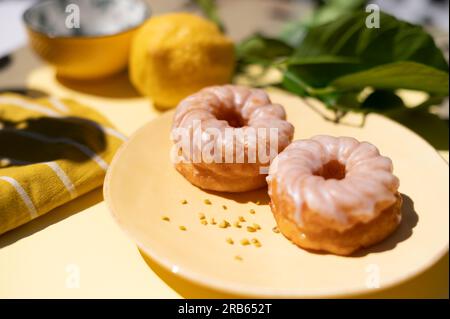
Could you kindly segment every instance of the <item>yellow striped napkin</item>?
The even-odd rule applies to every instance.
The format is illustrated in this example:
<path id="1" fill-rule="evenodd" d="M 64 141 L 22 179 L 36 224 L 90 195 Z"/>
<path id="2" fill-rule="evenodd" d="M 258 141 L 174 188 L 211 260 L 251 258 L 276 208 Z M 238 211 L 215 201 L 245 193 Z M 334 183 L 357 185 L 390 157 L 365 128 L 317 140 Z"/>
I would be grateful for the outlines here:
<path id="1" fill-rule="evenodd" d="M 125 139 L 123 135 L 114 129 L 107 119 L 95 111 L 72 100 L 60 99 L 54 97 L 33 99 L 14 94 L 0 94 L 0 234 L 25 223 L 81 195 L 102 185 L 106 170 L 115 152 Z"/>

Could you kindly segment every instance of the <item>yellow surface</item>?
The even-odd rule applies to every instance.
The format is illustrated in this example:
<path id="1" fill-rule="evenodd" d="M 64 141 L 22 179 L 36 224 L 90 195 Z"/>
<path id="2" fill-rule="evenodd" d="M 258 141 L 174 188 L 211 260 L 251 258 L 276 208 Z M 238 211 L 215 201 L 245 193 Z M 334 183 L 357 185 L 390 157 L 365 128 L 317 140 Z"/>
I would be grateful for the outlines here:
<path id="1" fill-rule="evenodd" d="M 448 180 L 448 165 L 429 144 L 406 128 L 382 116 L 375 114 L 369 115 L 364 126 L 338 125 L 324 120 L 297 97 L 273 89 L 269 90 L 272 101 L 285 107 L 289 121 L 297 128 L 294 139 L 304 138 L 323 133 L 339 136 L 352 136 L 362 141 L 369 141 L 377 145 L 381 153 L 391 158 L 394 164 L 394 171 L 401 181 L 400 191 L 405 199 L 402 208 L 403 221 L 396 232 L 380 244 L 357 253 L 351 257 L 336 256 L 331 254 L 314 254 L 298 248 L 279 234 L 273 233 L 272 228 L 276 225 L 268 204 L 269 200 L 266 189 L 236 194 L 229 194 L 204 191 L 192 185 L 175 170 L 170 160 L 171 143 L 169 139 L 173 113 L 168 113 L 149 123 L 132 136 L 116 156 L 107 175 L 104 191 L 106 200 L 120 225 L 135 241 L 143 251 L 170 270 L 201 284 L 234 293 L 253 296 L 280 297 L 314 297 L 352 295 L 371 292 L 366 283 L 374 276 L 379 276 L 379 287 L 388 287 L 417 274 L 430 266 L 447 252 L 449 231 Z M 233 223 L 242 215 L 246 219 L 241 228 L 231 227 L 224 229 L 212 224 L 204 225 L 200 223 L 198 212 L 204 212 L 209 223 L 213 217 L 219 224 L 223 219 Z M 263 247 L 243 246 L 238 242 L 244 238 L 258 238 Z M 245 227 L 254 223 L 260 224 L 262 230 L 250 234 Z M 347 123 L 356 123 L 360 116 L 347 116 Z M 226 242 L 228 236 L 236 242 L 233 246 Z M 209 199 L 213 205 L 205 205 L 204 199 Z M 170 217 L 170 222 L 162 220 L 163 215 Z M 235 261 L 235 255 L 242 257 L 242 261 Z M 180 225 L 187 227 L 184 232 L 179 229 Z M 398 148 L 398 141 L 402 142 L 402 148 Z M 257 214 L 248 213 L 253 208 Z M 229 208 L 225 211 L 221 205 L 225 205 Z M 423 185 L 434 185 L 425 189 Z"/>
<path id="2" fill-rule="evenodd" d="M 133 39 L 130 57 L 130 78 L 135 87 L 144 95 L 150 96 L 157 106 L 164 109 L 175 107 L 181 99 L 207 86 L 228 83 L 231 79 L 234 68 L 234 45 L 231 39 L 222 34 L 214 23 L 202 17 L 187 13 L 171 13 L 154 17 L 146 22 L 138 31 Z"/>
<path id="3" fill-rule="evenodd" d="M 122 232 L 114 221 L 102 199 L 101 190 L 96 190 L 34 221 L 0 237 L 0 298 L 25 297 L 138 297 L 157 298 L 200 297 L 224 297 L 229 296 L 199 286 L 180 278 L 164 269 L 148 258 L 143 258 L 133 242 Z M 126 80 L 126 75 L 120 75 L 100 83 L 59 82 L 55 80 L 54 71 L 47 67 L 37 67 L 27 78 L 27 84 L 33 88 L 45 90 L 60 96 L 76 97 L 81 101 L 92 105 L 110 119 L 122 132 L 129 134 L 159 114 L 151 108 L 146 99 L 138 98 Z M 448 298 L 448 253 L 433 267 L 421 275 L 399 286 L 383 291 L 377 291 L 364 297 L 435 297 Z M 79 270 L 79 288 L 73 285 L 73 276 Z"/>

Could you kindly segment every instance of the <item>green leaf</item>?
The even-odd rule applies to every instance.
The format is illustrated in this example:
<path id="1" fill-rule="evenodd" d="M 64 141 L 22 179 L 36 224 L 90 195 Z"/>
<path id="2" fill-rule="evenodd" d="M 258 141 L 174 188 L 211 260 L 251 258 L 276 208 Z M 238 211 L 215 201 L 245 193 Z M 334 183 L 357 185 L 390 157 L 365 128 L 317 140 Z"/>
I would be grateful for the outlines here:
<path id="1" fill-rule="evenodd" d="M 283 79 L 281 84 L 283 88 L 295 94 L 302 96 L 306 96 L 308 87 L 307 86 L 296 74 L 292 72 L 289 69 L 284 72 Z"/>
<path id="2" fill-rule="evenodd" d="M 358 10 L 362 10 L 367 2 L 366 0 L 328 0 L 311 14 L 310 16 L 304 17 L 299 20 L 290 21 L 283 26 L 280 34 L 280 38 L 290 45 L 295 46 L 299 45 L 310 28 L 316 26 L 336 20 L 344 15 Z"/>
<path id="3" fill-rule="evenodd" d="M 290 45 L 294 47 L 296 47 L 303 40 L 306 35 L 308 30 L 308 27 L 305 21 L 291 21 L 285 24 L 282 29 L 279 35 L 279 38 Z"/>
<path id="4" fill-rule="evenodd" d="M 329 0 L 314 13 L 311 19 L 310 25 L 315 26 L 330 22 L 338 19 L 342 16 L 350 12 L 363 9 L 367 1 L 365 0 Z"/>
<path id="5" fill-rule="evenodd" d="M 277 67 L 284 72 L 281 87 L 298 95 L 316 97 L 340 114 L 350 110 L 366 113 L 370 111 L 386 112 L 403 106 L 401 99 L 393 92 L 401 88 L 424 91 L 435 96 L 445 96 L 449 95 L 448 65 L 441 51 L 436 45 L 432 37 L 421 27 L 404 22 L 384 13 L 380 13 L 380 28 L 368 28 L 365 23 L 369 13 L 362 11 L 348 13 L 338 13 L 339 19 L 323 24 L 309 21 L 302 26 L 302 32 L 306 30 L 306 35 L 295 48 L 284 41 L 257 35 L 246 40 L 238 46 L 238 60 L 247 63 L 258 63 L 268 67 Z M 360 92 L 368 87 L 372 87 L 374 91 L 364 102 L 359 99 Z M 361 3 L 355 0 L 353 9 Z M 338 3 L 342 0 L 328 1 Z"/>
<path id="6" fill-rule="evenodd" d="M 332 86 L 338 89 L 345 90 L 357 90 L 368 86 L 383 89 L 394 89 L 401 88 L 414 90 L 418 90 L 445 96 L 449 95 L 449 78 L 448 73 L 442 71 L 425 65 L 413 62 L 395 62 L 366 70 L 342 76 L 331 82 Z"/>
<path id="7" fill-rule="evenodd" d="M 296 49 L 292 57 L 286 60 L 289 77 L 284 84 L 287 89 L 294 92 L 295 83 L 301 83 L 305 94 L 318 98 L 332 108 L 339 110 L 352 110 L 360 112 L 377 111 L 382 112 L 398 106 L 400 102 L 395 94 L 389 91 L 401 88 L 425 91 L 432 94 L 444 96 L 448 96 L 448 66 L 441 51 L 437 48 L 432 38 L 420 27 L 401 21 L 381 12 L 379 29 L 370 29 L 366 27 L 365 22 L 367 15 L 364 11 L 343 16 L 339 20 L 311 28 L 304 40 Z M 362 104 L 356 98 L 360 91 L 367 87 L 373 87 L 376 91 Z"/>
<path id="8" fill-rule="evenodd" d="M 351 110 L 359 112 L 363 112 L 365 111 L 361 109 L 362 105 L 361 100 L 360 102 L 359 97 L 360 91 L 355 92 L 341 93 L 337 98 L 334 103 L 335 107 L 340 109 L 343 110 L 349 111 Z"/>
<path id="9" fill-rule="evenodd" d="M 284 42 L 280 40 L 263 36 L 258 34 L 246 39 L 238 44 L 236 48 L 236 51 L 238 59 L 247 63 L 252 63 L 271 64 L 275 62 L 279 59 L 288 57 L 293 54 L 294 49 L 290 46 Z"/>
<path id="10" fill-rule="evenodd" d="M 323 88 L 328 87 L 331 82 L 335 79 L 345 75 L 349 73 L 349 71 L 356 72 L 360 70 L 359 65 L 352 63 L 321 63 L 319 64 L 294 64 L 288 66 L 288 70 L 310 86 L 316 88 Z"/>
<path id="11" fill-rule="evenodd" d="M 321 90 L 311 87 L 300 78 L 297 73 L 291 72 L 288 67 L 284 72 L 281 87 L 295 94 L 302 96 L 312 96 L 318 98 L 324 102 L 327 107 L 333 107 L 336 103 L 336 101 L 340 98 L 341 94 L 340 92 L 336 92 L 333 88 L 326 88 Z"/>
<path id="12" fill-rule="evenodd" d="M 364 68 L 400 61 L 411 61 L 427 65 L 443 71 L 448 71 L 448 65 L 442 53 L 435 44 L 433 39 L 420 27 L 399 20 L 385 13 L 380 13 L 380 28 L 366 28 L 367 12 L 358 12 L 346 15 L 335 21 L 317 27 L 311 28 L 301 45 L 297 49 L 295 55 L 299 57 L 330 55 L 358 58 Z"/>
<path id="13" fill-rule="evenodd" d="M 312 56 L 302 57 L 294 56 L 286 60 L 287 69 L 291 74 L 293 76 L 305 82 L 311 87 L 320 88 L 326 87 L 333 79 L 346 74 L 351 70 L 355 72 L 360 69 L 359 59 L 352 57 L 337 56 L 327 55 L 323 55 L 321 56 Z"/>
<path id="14" fill-rule="evenodd" d="M 338 56 L 330 55 L 323 55 L 321 56 L 312 56 L 302 57 L 294 56 L 286 60 L 286 64 L 291 65 L 298 65 L 319 64 L 359 64 L 360 62 L 359 58 L 353 57 Z"/>

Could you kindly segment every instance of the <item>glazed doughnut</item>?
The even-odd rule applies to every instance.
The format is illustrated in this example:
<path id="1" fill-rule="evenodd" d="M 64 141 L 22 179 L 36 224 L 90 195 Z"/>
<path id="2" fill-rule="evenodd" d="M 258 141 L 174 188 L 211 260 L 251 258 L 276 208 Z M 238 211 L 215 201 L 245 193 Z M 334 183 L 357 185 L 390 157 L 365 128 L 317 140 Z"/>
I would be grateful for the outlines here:
<path id="1" fill-rule="evenodd" d="M 256 189 L 266 185 L 266 178 L 270 161 L 291 142 L 294 131 L 293 126 L 287 122 L 284 108 L 278 104 L 273 104 L 264 90 L 231 85 L 208 87 L 184 99 L 178 105 L 173 118 L 172 139 L 179 147 L 176 153 L 175 167 L 183 176 L 193 184 L 203 189 L 230 192 L 240 192 Z M 181 130 L 190 132 L 188 138 L 183 141 L 182 135 L 173 134 Z M 211 151 L 206 151 L 205 144 L 217 146 L 215 154 Z M 195 136 L 200 136 L 200 144 L 195 140 Z M 214 129 L 217 134 L 211 134 Z M 205 154 L 210 157 L 205 159 Z"/>
<path id="2" fill-rule="evenodd" d="M 320 135 L 307 140 L 298 140 L 293 142 L 273 160 L 269 170 L 268 182 L 271 209 L 281 232 L 294 243 L 302 248 L 325 251 L 340 255 L 348 255 L 362 247 L 366 247 L 381 241 L 394 231 L 401 221 L 401 208 L 402 200 L 398 191 L 399 181 L 392 173 L 393 167 L 390 159 L 381 155 L 375 146 L 366 142 L 360 142 L 350 137 L 335 137 Z"/>

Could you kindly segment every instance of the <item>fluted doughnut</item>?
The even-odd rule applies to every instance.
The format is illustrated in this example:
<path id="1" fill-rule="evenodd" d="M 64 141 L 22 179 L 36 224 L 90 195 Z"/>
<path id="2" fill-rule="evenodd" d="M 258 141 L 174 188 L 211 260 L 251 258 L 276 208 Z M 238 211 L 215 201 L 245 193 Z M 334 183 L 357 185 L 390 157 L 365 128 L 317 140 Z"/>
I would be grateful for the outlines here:
<path id="1" fill-rule="evenodd" d="M 400 222 L 402 199 L 398 192 L 399 180 L 392 174 L 393 166 L 390 159 L 381 155 L 375 146 L 366 142 L 360 142 L 350 137 L 335 137 L 320 135 L 307 140 L 298 140 L 293 142 L 275 158 L 270 167 L 268 179 L 271 208 L 281 232 L 298 246 L 309 249 L 326 251 L 341 255 L 348 255 L 360 248 L 369 246 L 382 240 L 394 231 Z"/>
<path id="2" fill-rule="evenodd" d="M 284 108 L 279 104 L 272 103 L 264 90 L 232 85 L 208 87 L 182 100 L 177 107 L 173 120 L 172 132 L 184 130 L 189 132 L 188 143 L 182 141 L 182 137 L 172 133 L 172 138 L 175 144 L 181 145 L 176 156 L 175 167 L 181 174 L 193 184 L 204 189 L 217 191 L 238 192 L 256 189 L 266 185 L 265 179 L 270 161 L 291 142 L 294 130 L 293 126 L 287 121 Z M 194 154 L 205 154 L 205 147 L 208 143 L 220 146 L 220 153 L 213 156 L 214 161 L 200 158 Z M 195 141 L 196 132 L 200 132 L 201 146 Z M 210 134 L 213 128 L 219 135 Z M 233 158 L 230 162 L 230 153 Z M 270 156 L 261 156 L 265 154 Z"/>

